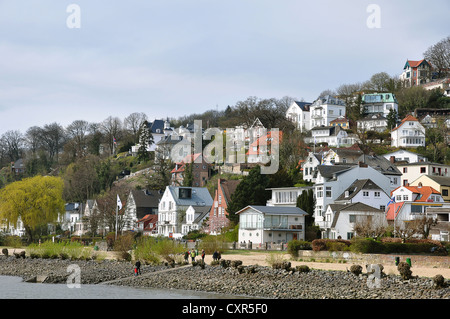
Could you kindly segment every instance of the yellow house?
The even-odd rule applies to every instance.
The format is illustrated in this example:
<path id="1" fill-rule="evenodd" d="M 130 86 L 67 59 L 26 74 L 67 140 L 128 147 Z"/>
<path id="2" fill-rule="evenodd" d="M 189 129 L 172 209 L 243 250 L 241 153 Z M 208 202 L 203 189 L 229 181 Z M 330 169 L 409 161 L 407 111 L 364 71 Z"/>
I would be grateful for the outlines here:
<path id="1" fill-rule="evenodd" d="M 421 176 L 408 185 L 413 186 L 429 186 L 437 190 L 441 193 L 442 197 L 445 202 L 450 202 L 450 177 L 437 176 L 431 175 L 421 175 Z"/>

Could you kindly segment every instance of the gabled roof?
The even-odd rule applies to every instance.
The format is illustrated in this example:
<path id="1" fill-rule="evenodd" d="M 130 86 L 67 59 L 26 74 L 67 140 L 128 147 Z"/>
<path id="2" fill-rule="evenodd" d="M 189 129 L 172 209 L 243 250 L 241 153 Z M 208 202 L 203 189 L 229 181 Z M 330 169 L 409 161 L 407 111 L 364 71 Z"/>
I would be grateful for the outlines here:
<path id="1" fill-rule="evenodd" d="M 358 160 L 358 161 L 364 163 L 385 175 L 402 175 L 402 174 L 399 169 L 395 165 L 385 158 L 386 157 L 375 155 L 377 154 L 370 155 L 362 154 Z"/>
<path id="2" fill-rule="evenodd" d="M 353 165 L 318 165 L 317 168 L 318 170 L 321 175 L 322 176 L 326 178 L 333 178 L 334 174 L 343 172 L 348 170 L 354 167 Z"/>
<path id="3" fill-rule="evenodd" d="M 412 60 L 407 60 L 404 67 L 405 70 L 408 65 L 412 68 L 418 67 L 419 66 L 423 63 L 425 63 L 431 66 L 429 62 L 424 59 L 416 61 Z"/>
<path id="4" fill-rule="evenodd" d="M 363 179 L 359 180 L 355 180 L 341 195 L 336 198 L 336 201 L 343 200 L 348 200 L 352 198 L 362 190 L 379 190 L 384 192 L 380 187 L 371 180 L 369 179 Z M 347 197 L 345 196 L 348 191 L 348 195 Z"/>
<path id="5" fill-rule="evenodd" d="M 417 118 L 409 114 L 409 115 L 406 116 L 401 122 L 398 126 L 391 130 L 394 131 L 400 128 L 405 122 L 410 121 L 415 121 L 419 122 Z"/>
<path id="6" fill-rule="evenodd" d="M 419 195 L 417 199 L 413 202 L 427 202 L 429 198 L 432 194 L 435 195 L 440 195 L 441 193 L 433 188 L 429 186 L 401 186 L 392 191 L 392 194 L 397 190 L 403 187 L 407 189 L 413 193 Z"/>
<path id="7" fill-rule="evenodd" d="M 394 216 L 396 218 L 405 202 L 400 202 L 398 203 L 393 203 L 388 206 L 388 209 L 386 213 L 386 219 L 389 220 L 394 220 Z"/>
<path id="8" fill-rule="evenodd" d="M 310 111 L 310 107 L 312 103 L 307 102 L 303 102 L 295 101 L 293 102 L 303 111 L 309 112 Z"/>
<path id="9" fill-rule="evenodd" d="M 251 208 L 260 212 L 264 214 L 275 215 L 307 215 L 307 213 L 301 209 L 297 207 L 289 207 L 269 206 L 249 205 L 235 213 L 239 214 Z"/>
<path id="10" fill-rule="evenodd" d="M 161 193 L 155 190 L 132 190 L 131 189 L 130 194 L 132 194 L 134 200 L 137 208 L 143 207 L 150 208 L 157 208 L 162 195 Z"/>
<path id="11" fill-rule="evenodd" d="M 431 175 L 426 175 L 424 176 L 432 180 L 438 184 L 442 186 L 450 186 L 450 177 L 439 176 Z"/>
<path id="12" fill-rule="evenodd" d="M 195 207 L 200 206 L 212 206 L 213 200 L 207 188 L 205 187 L 191 187 L 167 186 L 167 188 L 171 193 L 173 198 L 177 205 L 182 206 L 191 206 Z M 179 198 L 179 189 L 191 189 L 191 198 Z"/>
<path id="13" fill-rule="evenodd" d="M 357 203 L 346 204 L 348 205 L 333 204 L 329 205 L 331 209 L 335 212 L 331 226 L 331 229 L 335 227 L 340 214 L 342 212 L 350 211 L 351 212 L 368 212 L 381 213 L 385 213 L 381 210 L 373 207 L 360 202 L 355 202 Z"/>
<path id="14" fill-rule="evenodd" d="M 226 204 L 228 205 L 229 202 L 231 198 L 231 196 L 235 191 L 238 185 L 241 181 L 242 180 L 229 180 L 219 179 L 218 182 L 218 186 L 222 189 L 222 193 L 224 194 Z"/>

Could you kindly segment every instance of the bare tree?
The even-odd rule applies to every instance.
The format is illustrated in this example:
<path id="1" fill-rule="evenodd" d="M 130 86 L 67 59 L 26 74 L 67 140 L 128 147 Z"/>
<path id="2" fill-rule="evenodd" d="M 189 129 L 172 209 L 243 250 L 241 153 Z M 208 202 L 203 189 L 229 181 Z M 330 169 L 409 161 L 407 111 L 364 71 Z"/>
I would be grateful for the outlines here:
<path id="1" fill-rule="evenodd" d="M 438 78 L 442 78 L 445 77 L 450 69 L 450 35 L 435 44 L 429 47 L 423 54 L 426 60 L 431 63 L 431 64 L 438 74 Z"/>
<path id="2" fill-rule="evenodd" d="M 55 159 L 57 163 L 59 158 L 59 153 L 62 149 L 65 141 L 65 132 L 62 126 L 56 122 L 51 124 L 46 124 L 41 131 L 41 135 L 40 135 L 44 149 L 48 152 L 49 158 L 52 163 Z"/>
<path id="3" fill-rule="evenodd" d="M 101 124 L 101 129 L 104 135 L 105 141 L 105 142 L 108 146 L 110 150 L 110 155 L 114 154 L 116 146 L 116 142 L 122 137 L 122 123 L 120 119 L 116 117 L 109 116 L 108 118 L 104 120 Z"/>
<path id="4" fill-rule="evenodd" d="M 24 150 L 24 146 L 25 139 L 21 132 L 17 130 L 11 130 L 6 132 L 1 136 L 0 141 L 4 149 L 5 154 L 12 163 L 21 157 Z"/>
<path id="5" fill-rule="evenodd" d="M 138 143 L 139 141 L 139 134 L 138 134 L 141 127 L 144 122 L 147 121 L 147 115 L 144 113 L 140 112 L 135 112 L 133 113 L 132 113 L 124 119 L 124 129 L 127 133 L 131 135 L 133 143 Z"/>
<path id="6" fill-rule="evenodd" d="M 386 231 L 388 225 L 383 215 L 367 215 L 363 216 L 357 216 L 354 226 L 354 230 L 357 236 L 368 238 L 372 238 L 377 239 L 383 235 Z"/>
<path id="7" fill-rule="evenodd" d="M 87 149 L 87 137 L 89 126 L 89 122 L 82 120 L 76 120 L 66 127 L 67 137 L 70 139 L 73 146 L 76 157 L 82 157 L 86 155 Z"/>

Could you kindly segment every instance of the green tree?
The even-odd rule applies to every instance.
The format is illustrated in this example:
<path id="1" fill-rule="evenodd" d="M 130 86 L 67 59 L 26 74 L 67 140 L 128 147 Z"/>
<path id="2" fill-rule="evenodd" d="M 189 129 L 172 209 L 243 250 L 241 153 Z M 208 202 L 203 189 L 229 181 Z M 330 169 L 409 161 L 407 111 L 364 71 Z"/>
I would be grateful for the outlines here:
<path id="1" fill-rule="evenodd" d="M 313 224 L 313 216 L 315 205 L 314 193 L 313 189 L 308 189 L 310 190 L 303 190 L 301 194 L 298 197 L 296 206 L 301 209 L 308 213 L 307 217 L 306 215 L 305 222 L 308 227 L 309 226 Z"/>
<path id="2" fill-rule="evenodd" d="M 183 186 L 190 187 L 194 186 L 193 185 L 193 163 L 186 163 L 184 167 L 185 167 L 183 175 Z"/>
<path id="3" fill-rule="evenodd" d="M 33 240 L 33 232 L 37 227 L 51 223 L 56 222 L 59 215 L 64 214 L 65 210 L 63 195 L 63 190 L 64 184 L 61 178 L 48 176 L 36 176 L 31 178 L 27 178 L 10 184 L 0 190 L 0 219 L 16 227 L 19 220 L 23 223 L 30 242 Z"/>
<path id="4" fill-rule="evenodd" d="M 249 173 L 249 175 L 245 176 L 236 188 L 235 192 L 231 195 L 231 199 L 227 209 L 229 219 L 231 223 L 236 224 L 238 223 L 238 217 L 235 213 L 241 209 L 249 205 L 266 205 L 266 203 L 269 198 L 268 193 L 266 190 L 269 184 L 269 177 L 265 174 L 261 174 L 261 170 L 260 166 L 255 166 Z"/>
<path id="5" fill-rule="evenodd" d="M 151 132 L 148 126 L 148 122 L 144 121 L 139 131 L 139 146 L 138 150 L 137 157 L 139 161 L 146 162 L 150 160 L 150 155 L 147 149 L 149 145 L 153 144 L 153 137 Z"/>
<path id="6" fill-rule="evenodd" d="M 396 127 L 397 122 L 398 118 L 398 114 L 396 110 L 395 109 L 391 109 L 388 114 L 387 117 L 387 124 L 388 128 L 390 131 L 394 128 Z"/>

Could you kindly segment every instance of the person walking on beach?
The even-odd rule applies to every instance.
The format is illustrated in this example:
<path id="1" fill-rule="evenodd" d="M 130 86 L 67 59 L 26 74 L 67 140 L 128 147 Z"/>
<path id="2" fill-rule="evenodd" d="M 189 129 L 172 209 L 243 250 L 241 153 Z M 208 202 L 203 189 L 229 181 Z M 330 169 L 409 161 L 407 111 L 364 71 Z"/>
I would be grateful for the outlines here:
<path id="1" fill-rule="evenodd" d="M 188 263 L 188 259 L 190 254 L 190 252 L 191 251 L 187 250 L 184 255 L 185 262 Z"/>
<path id="2" fill-rule="evenodd" d="M 195 250 L 192 250 L 191 253 L 191 257 L 193 263 L 195 260 L 196 255 Z"/>
<path id="3" fill-rule="evenodd" d="M 136 277 L 139 273 L 140 276 L 141 273 L 140 268 L 141 264 L 139 260 L 137 260 L 135 264 L 135 273 Z"/>
<path id="4" fill-rule="evenodd" d="M 203 248 L 202 251 L 202 255 L 201 253 L 202 261 L 204 263 L 205 256 L 205 252 Z"/>

